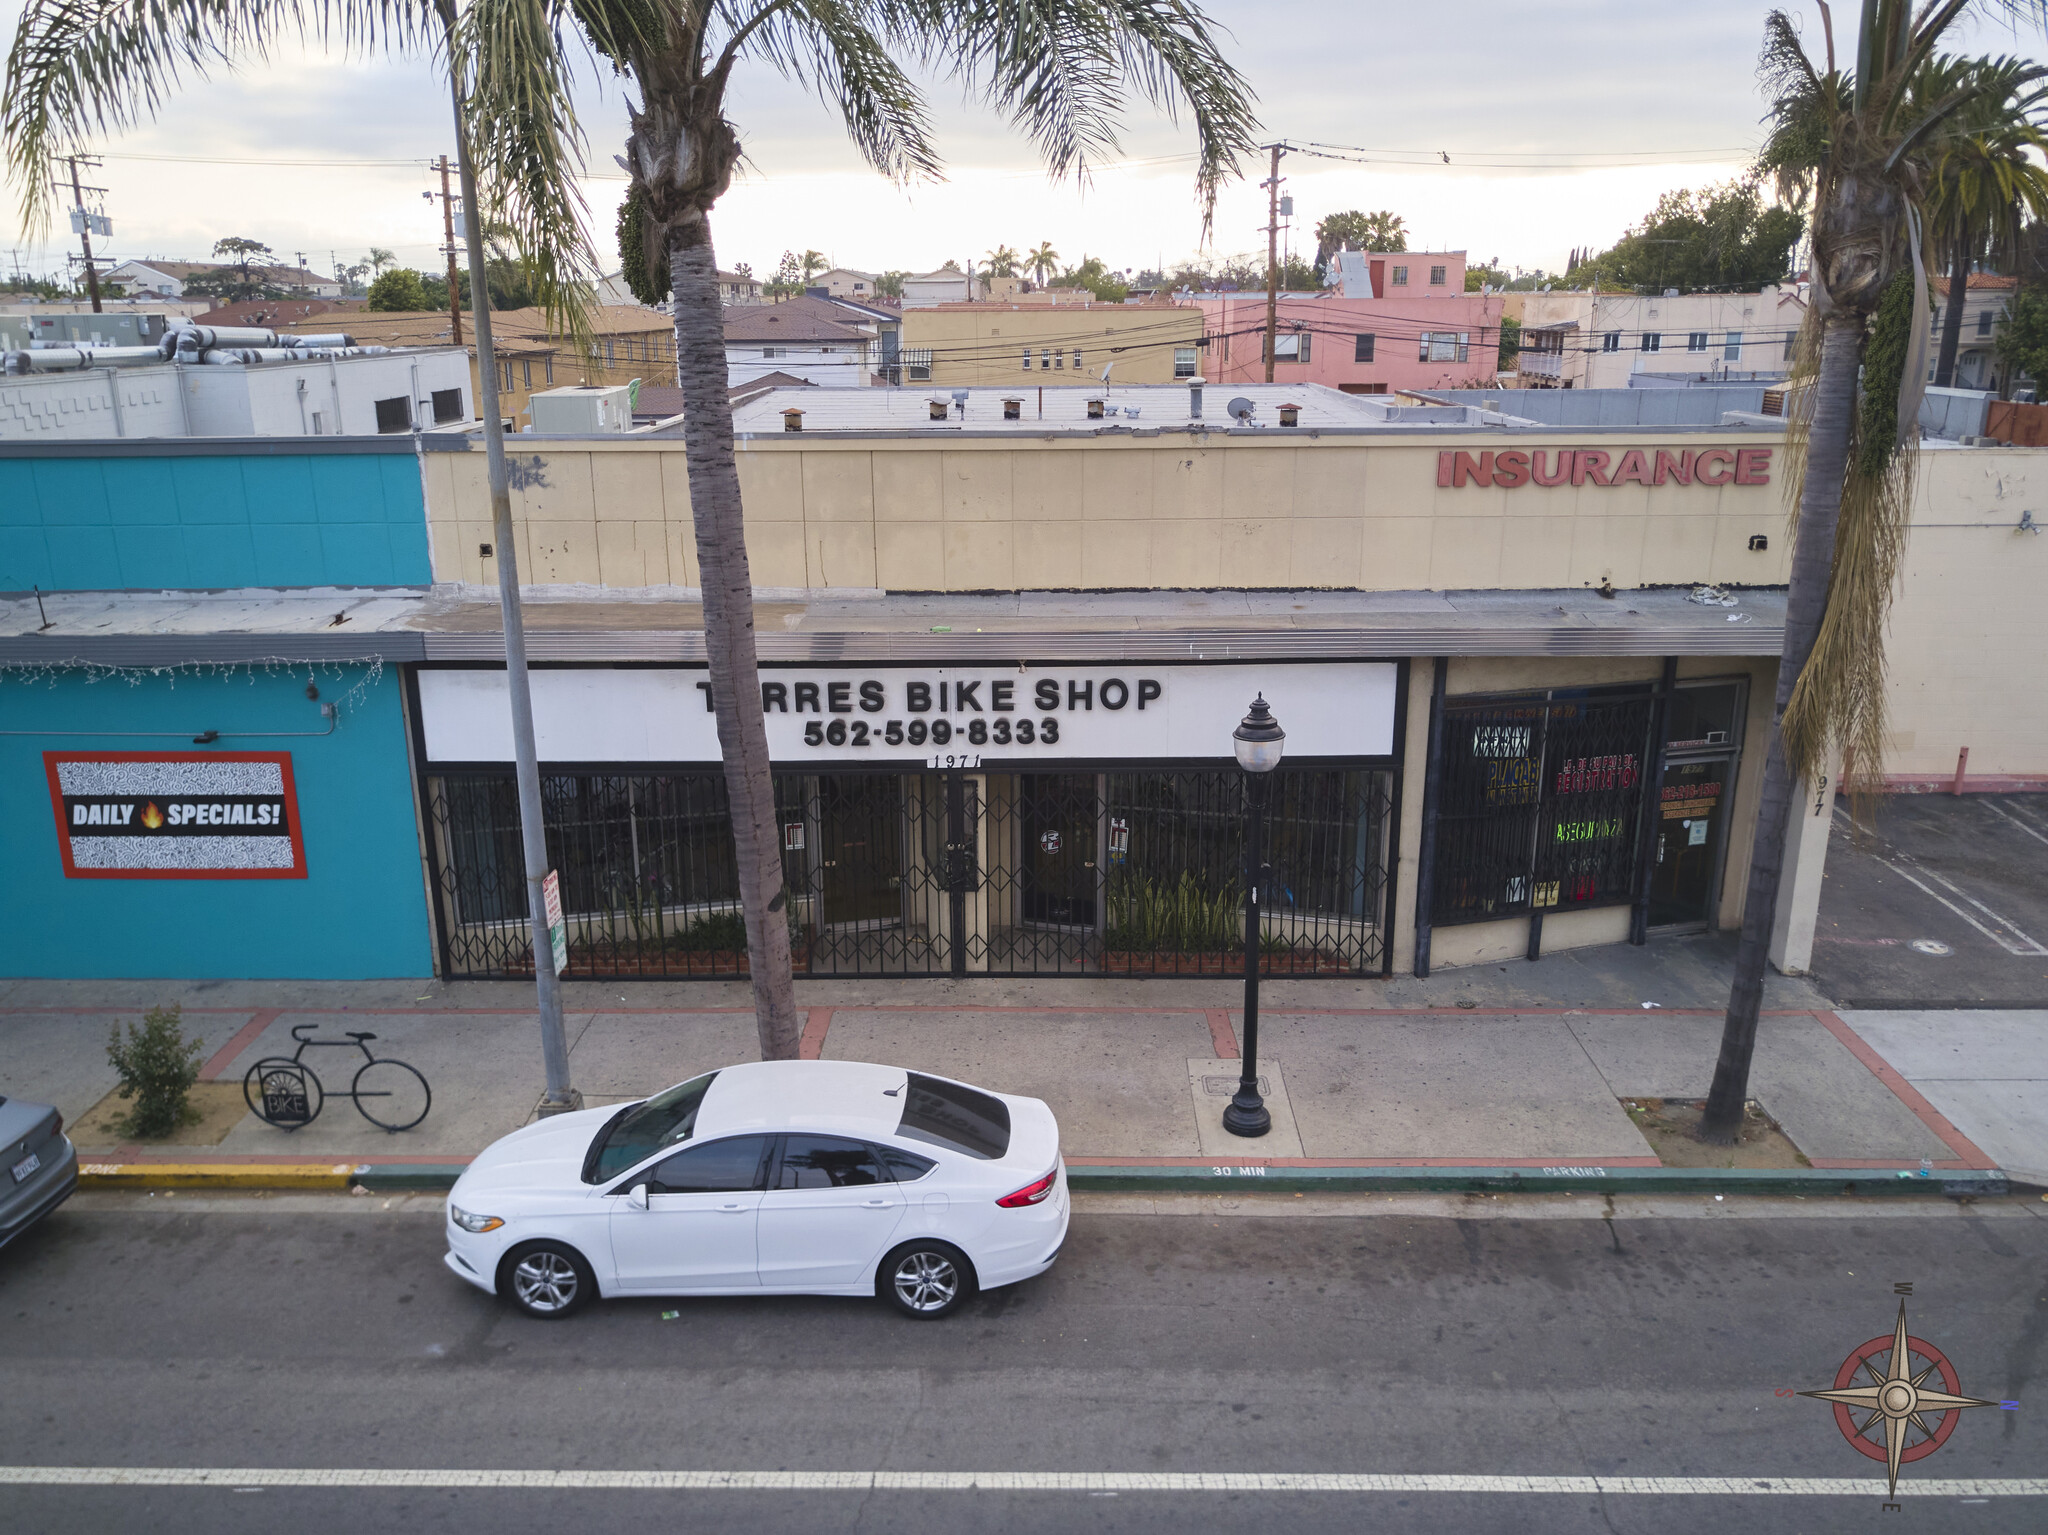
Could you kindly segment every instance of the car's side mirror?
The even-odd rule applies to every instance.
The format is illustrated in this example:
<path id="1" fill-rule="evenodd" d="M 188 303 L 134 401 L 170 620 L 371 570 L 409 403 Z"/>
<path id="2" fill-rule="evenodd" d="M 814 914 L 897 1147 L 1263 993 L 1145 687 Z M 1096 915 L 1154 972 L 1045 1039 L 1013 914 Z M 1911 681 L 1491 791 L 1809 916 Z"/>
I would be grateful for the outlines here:
<path id="1" fill-rule="evenodd" d="M 647 1184 L 636 1184 L 627 1194 L 627 1202 L 633 1208 L 643 1211 L 649 1209 L 649 1190 Z"/>

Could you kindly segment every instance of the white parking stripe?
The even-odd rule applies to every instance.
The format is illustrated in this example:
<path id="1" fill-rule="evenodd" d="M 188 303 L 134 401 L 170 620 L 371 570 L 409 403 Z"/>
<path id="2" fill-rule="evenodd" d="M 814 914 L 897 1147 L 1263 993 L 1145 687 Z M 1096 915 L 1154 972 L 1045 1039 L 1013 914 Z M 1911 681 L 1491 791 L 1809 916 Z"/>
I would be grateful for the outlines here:
<path id="1" fill-rule="evenodd" d="M 211 1468 L 0 1466 L 0 1485 L 216 1488 L 598 1490 L 817 1492 L 936 1491 L 1169 1493 L 1176 1492 L 1539 1494 L 1658 1496 L 1810 1496 L 1870 1498 L 1879 1484 L 1874 1478 L 1632 1477 L 1272 1472 L 1139 1472 L 691 1471 L 619 1470 Z M 1954 1498 L 2048 1497 L 2048 1478 L 1932 1478 L 1901 1481 L 1898 1496 Z"/>
<path id="2" fill-rule="evenodd" d="M 2027 821 L 2006 808 L 1988 799 L 1982 801 L 1985 807 L 2018 827 L 2027 834 L 2048 845 L 2048 834 L 2036 828 Z"/>
<path id="3" fill-rule="evenodd" d="M 1911 856 L 1902 853 L 1896 859 L 1873 853 L 1873 857 L 1961 918 L 1984 936 L 2016 956 L 2048 956 L 2048 948 L 2032 938 L 2014 924 L 1944 877 L 1923 865 L 1917 865 L 1918 875 L 1905 867 Z M 1927 880 L 1938 883 L 1978 911 L 1997 928 L 1990 926 L 1932 887 Z M 1853 825 L 1838 804 L 1835 814 L 1844 818 L 1844 824 Z"/>

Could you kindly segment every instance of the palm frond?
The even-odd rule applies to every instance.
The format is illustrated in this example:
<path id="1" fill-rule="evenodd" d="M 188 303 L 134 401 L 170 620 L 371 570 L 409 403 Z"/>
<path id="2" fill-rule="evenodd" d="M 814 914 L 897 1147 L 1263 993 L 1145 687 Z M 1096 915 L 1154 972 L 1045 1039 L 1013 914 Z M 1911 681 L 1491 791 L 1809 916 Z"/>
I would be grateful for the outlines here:
<path id="1" fill-rule="evenodd" d="M 586 141 L 574 113 L 567 43 L 585 35 L 576 29 L 579 19 L 562 0 L 471 0 L 454 29 L 452 45 L 466 102 L 465 119 L 485 217 L 503 224 L 550 327 L 566 337 L 580 354 L 594 344 L 590 313 L 596 273 L 586 205 L 578 184 Z"/>
<path id="2" fill-rule="evenodd" d="M 927 63 L 951 69 L 973 92 L 1008 115 L 1038 146 L 1054 176 L 1086 179 L 1092 164 L 1117 152 L 1117 124 L 1133 91 L 1177 121 L 1183 112 L 1192 118 L 1198 141 L 1196 188 L 1207 228 L 1221 184 L 1242 172 L 1242 158 L 1256 146 L 1255 93 L 1224 55 L 1213 24 L 1194 0 L 873 0 L 897 38 Z"/>
<path id="3" fill-rule="evenodd" d="M 813 89 L 824 103 L 837 110 L 854 145 L 874 168 L 897 183 L 940 175 L 940 161 L 930 136 L 930 122 L 921 91 L 891 55 L 886 31 L 876 26 L 878 7 L 859 0 L 770 0 L 736 23 L 706 83 L 715 91 L 722 91 L 725 75 L 740 57 L 755 57 L 786 77 Z"/>
<path id="4" fill-rule="evenodd" d="M 384 47 L 413 47 L 432 33 L 431 0 L 29 0 L 18 25 L 0 92 L 0 133 L 6 141 L 6 177 L 15 190 L 28 234 L 38 237 L 47 227 L 51 208 L 50 165 L 60 149 L 150 121 L 187 77 L 203 78 L 241 62 L 266 60 L 283 43 L 315 35 L 356 54 Z"/>

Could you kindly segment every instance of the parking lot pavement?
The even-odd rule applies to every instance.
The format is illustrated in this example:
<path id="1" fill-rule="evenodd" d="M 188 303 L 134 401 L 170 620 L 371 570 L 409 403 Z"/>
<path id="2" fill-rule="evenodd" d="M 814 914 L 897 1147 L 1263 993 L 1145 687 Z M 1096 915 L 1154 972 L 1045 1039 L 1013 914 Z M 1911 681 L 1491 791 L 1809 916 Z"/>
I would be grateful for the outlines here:
<path id="1" fill-rule="evenodd" d="M 2048 1008 L 2048 794 L 1892 795 L 1873 797 L 1865 807 L 1866 832 L 1855 834 L 1846 808 L 1837 807 L 1817 925 L 1812 970 L 1816 985 L 1841 1007 L 1910 1010 L 1970 1007 Z"/>

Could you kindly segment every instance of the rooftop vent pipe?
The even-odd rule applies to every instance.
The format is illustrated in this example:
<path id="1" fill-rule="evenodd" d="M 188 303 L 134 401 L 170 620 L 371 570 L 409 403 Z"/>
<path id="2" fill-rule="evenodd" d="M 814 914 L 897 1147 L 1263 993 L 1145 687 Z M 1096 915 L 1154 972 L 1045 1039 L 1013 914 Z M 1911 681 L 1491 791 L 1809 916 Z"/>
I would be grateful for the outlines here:
<path id="1" fill-rule="evenodd" d="M 782 411 L 785 432 L 801 432 L 803 428 L 803 421 L 804 411 L 799 408 L 791 407 Z"/>
<path id="2" fill-rule="evenodd" d="M 1104 415 L 1105 401 L 1099 398 L 1089 398 L 1086 403 L 1086 414 L 1089 419 L 1101 419 Z"/>
<path id="3" fill-rule="evenodd" d="M 1298 427 L 1300 406 L 1292 403 L 1284 403 L 1279 408 L 1279 424 L 1283 427 Z"/>
<path id="4" fill-rule="evenodd" d="M 946 400 L 940 397 L 933 397 L 929 402 L 929 419 L 933 421 L 946 421 L 948 414 L 948 405 Z"/>
<path id="5" fill-rule="evenodd" d="M 1190 420 L 1201 420 L 1203 415 L 1203 391 L 1206 381 L 1201 375 L 1195 375 L 1186 381 L 1189 389 L 1190 407 Z"/>
<path id="6" fill-rule="evenodd" d="M 1004 397 L 1002 402 L 1003 406 L 1003 417 L 1007 420 L 1016 420 L 1021 419 L 1021 407 L 1023 402 L 1021 398 L 1013 397 Z"/>

